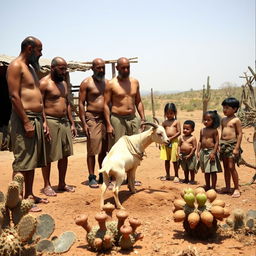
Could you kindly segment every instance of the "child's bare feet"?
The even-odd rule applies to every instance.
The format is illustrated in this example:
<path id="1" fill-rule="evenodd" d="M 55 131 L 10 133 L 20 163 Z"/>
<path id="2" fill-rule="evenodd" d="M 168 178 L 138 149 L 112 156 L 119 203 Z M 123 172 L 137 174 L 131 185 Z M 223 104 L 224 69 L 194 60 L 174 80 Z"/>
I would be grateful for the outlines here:
<path id="1" fill-rule="evenodd" d="M 233 198 L 237 198 L 241 196 L 241 194 L 239 190 L 235 189 L 232 195 Z"/>

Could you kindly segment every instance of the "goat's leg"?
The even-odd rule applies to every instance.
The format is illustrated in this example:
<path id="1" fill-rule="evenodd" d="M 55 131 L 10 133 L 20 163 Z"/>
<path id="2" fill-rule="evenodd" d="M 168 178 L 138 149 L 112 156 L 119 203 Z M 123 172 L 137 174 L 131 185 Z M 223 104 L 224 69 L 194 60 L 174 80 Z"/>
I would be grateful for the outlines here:
<path id="1" fill-rule="evenodd" d="M 129 190 L 133 193 L 136 193 L 135 184 L 135 175 L 137 167 L 136 167 L 132 169 L 131 169 L 127 172 L 128 178 L 128 186 Z"/>
<path id="2" fill-rule="evenodd" d="M 104 172 L 103 173 L 103 182 L 101 186 L 101 193 L 100 204 L 100 208 L 102 211 L 104 204 L 104 195 L 107 189 L 107 184 L 109 184 L 109 179 L 108 175 Z"/>
<path id="3" fill-rule="evenodd" d="M 121 204 L 118 196 L 119 190 L 121 185 L 123 181 L 123 177 L 116 177 L 116 182 L 113 189 L 113 193 L 116 205 L 117 208 L 120 209 L 125 209 Z"/>

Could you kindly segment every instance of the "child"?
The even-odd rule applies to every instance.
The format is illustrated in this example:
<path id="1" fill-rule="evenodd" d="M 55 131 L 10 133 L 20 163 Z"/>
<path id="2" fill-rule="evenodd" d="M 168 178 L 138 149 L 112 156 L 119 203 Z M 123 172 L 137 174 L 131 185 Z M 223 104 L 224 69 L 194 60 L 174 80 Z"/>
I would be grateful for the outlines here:
<path id="1" fill-rule="evenodd" d="M 195 125 L 194 121 L 190 120 L 186 120 L 183 125 L 183 134 L 179 139 L 179 145 L 178 150 L 180 158 L 180 161 L 182 168 L 184 172 L 185 180 L 182 182 L 185 183 L 196 184 L 195 179 L 196 161 L 195 150 L 196 152 L 197 142 L 195 136 L 192 135 Z M 190 172 L 191 179 L 189 182 L 189 174 Z"/>
<path id="2" fill-rule="evenodd" d="M 240 147 L 242 139 L 242 132 L 241 121 L 235 115 L 239 107 L 239 101 L 235 98 L 231 97 L 226 99 L 222 102 L 223 112 L 225 116 L 221 121 L 221 129 L 220 152 L 220 157 L 223 161 L 224 169 L 224 174 L 226 187 L 220 192 L 225 193 L 230 193 L 231 191 L 230 181 L 231 175 L 234 183 L 234 191 L 231 197 L 240 197 L 239 185 L 238 182 L 239 178 L 235 167 L 235 163 L 239 161 L 242 151 Z"/>
<path id="3" fill-rule="evenodd" d="M 174 182 L 179 182 L 178 171 L 178 137 L 181 133 L 180 123 L 177 119 L 177 111 L 176 107 L 174 103 L 167 103 L 165 106 L 164 111 L 164 115 L 166 119 L 162 124 L 170 141 L 169 145 L 163 145 L 161 146 L 160 157 L 162 160 L 165 160 L 165 164 L 166 176 L 161 178 L 161 180 L 169 180 L 171 179 L 170 172 L 170 160 L 173 164 L 173 166 L 175 174 Z"/>
<path id="4" fill-rule="evenodd" d="M 217 172 L 221 172 L 222 171 L 219 159 L 217 155 L 217 152 L 219 144 L 219 136 L 217 128 L 220 126 L 220 118 L 216 110 L 214 111 L 208 111 L 204 113 L 203 118 L 203 123 L 205 126 L 205 128 L 202 128 L 200 132 L 200 139 L 198 145 L 197 153 L 197 157 L 199 160 L 200 167 L 203 172 L 205 176 L 206 190 L 208 190 L 211 188 L 210 183 L 210 178 L 212 182 L 212 189 L 216 189 L 217 176 Z"/>

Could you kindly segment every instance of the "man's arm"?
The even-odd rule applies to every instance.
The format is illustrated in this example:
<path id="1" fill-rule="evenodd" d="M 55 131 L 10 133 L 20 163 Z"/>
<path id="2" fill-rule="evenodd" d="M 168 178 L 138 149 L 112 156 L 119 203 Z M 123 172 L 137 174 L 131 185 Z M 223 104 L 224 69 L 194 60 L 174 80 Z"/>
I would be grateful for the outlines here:
<path id="1" fill-rule="evenodd" d="M 82 126 L 85 133 L 87 137 L 89 136 L 89 132 L 88 127 L 85 120 L 85 103 L 87 95 L 87 80 L 85 80 L 81 83 L 79 93 L 79 116 L 82 123 Z"/>
<path id="2" fill-rule="evenodd" d="M 70 102 L 68 96 L 69 93 L 67 84 L 64 80 L 64 85 L 67 92 L 66 96 L 67 110 L 67 116 L 69 121 L 71 125 L 71 132 L 73 137 L 76 137 L 77 135 L 77 130 L 76 130 L 74 121 L 72 115 L 72 111 Z"/>
<path id="3" fill-rule="evenodd" d="M 144 105 L 143 105 L 140 94 L 139 86 L 139 82 L 137 80 L 137 92 L 135 98 L 135 104 L 139 114 L 142 121 L 146 121 L 145 120 Z"/>
<path id="4" fill-rule="evenodd" d="M 21 99 L 20 95 L 21 85 L 22 68 L 20 64 L 19 64 L 15 62 L 9 65 L 7 72 L 7 79 L 10 97 L 12 104 L 13 107 L 15 111 L 18 115 L 23 123 L 23 126 L 25 131 L 25 135 L 28 137 L 33 137 L 34 135 L 34 126 L 33 126 L 25 112 Z"/>
<path id="5" fill-rule="evenodd" d="M 39 88 L 42 96 L 43 104 L 43 112 L 42 110 L 43 118 L 43 125 L 44 133 L 48 141 L 49 140 L 51 139 L 50 134 L 49 128 L 47 124 L 46 116 L 44 108 L 45 104 L 45 96 L 47 88 L 48 83 L 46 79 L 44 78 L 42 78 L 39 82 Z"/>
<path id="6" fill-rule="evenodd" d="M 108 81 L 106 83 L 104 94 L 104 115 L 106 122 L 107 129 L 107 133 L 114 134 L 114 130 L 111 124 L 110 119 L 110 108 L 109 108 L 111 101 L 112 96 L 111 83 L 112 82 Z"/>

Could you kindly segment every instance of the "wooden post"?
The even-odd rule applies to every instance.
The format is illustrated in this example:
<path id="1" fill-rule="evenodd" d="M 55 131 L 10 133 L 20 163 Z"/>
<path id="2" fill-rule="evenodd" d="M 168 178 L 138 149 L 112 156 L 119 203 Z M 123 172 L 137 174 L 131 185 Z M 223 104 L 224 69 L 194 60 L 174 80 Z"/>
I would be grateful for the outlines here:
<path id="1" fill-rule="evenodd" d="M 205 112 L 206 112 L 208 107 L 208 103 L 210 99 L 211 95 L 210 94 L 210 84 L 209 82 L 210 78 L 208 75 L 207 80 L 207 87 L 205 90 L 205 85 L 203 85 L 203 97 L 202 95 L 203 107 L 202 120 L 203 122 L 203 116 Z"/>
<path id="2" fill-rule="evenodd" d="M 152 112 L 153 120 L 154 122 L 155 114 L 154 100 L 153 89 L 153 88 L 151 88 L 151 98 Z"/>
<path id="3" fill-rule="evenodd" d="M 113 79 L 116 75 L 115 63 L 111 63 L 112 69 L 112 77 Z"/>

